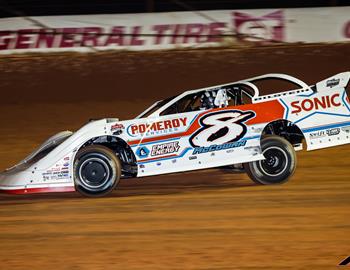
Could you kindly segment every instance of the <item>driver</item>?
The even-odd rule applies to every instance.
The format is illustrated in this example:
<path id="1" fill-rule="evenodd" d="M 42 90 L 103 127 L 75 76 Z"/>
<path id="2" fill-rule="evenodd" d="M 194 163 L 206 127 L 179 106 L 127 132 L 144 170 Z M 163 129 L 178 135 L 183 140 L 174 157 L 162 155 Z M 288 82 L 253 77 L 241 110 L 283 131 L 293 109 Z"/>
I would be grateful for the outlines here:
<path id="1" fill-rule="evenodd" d="M 218 89 L 220 90 L 205 91 L 205 92 L 201 97 L 201 109 L 205 110 L 209 109 L 218 108 L 223 108 L 228 106 L 230 98 L 227 95 L 226 89 Z"/>

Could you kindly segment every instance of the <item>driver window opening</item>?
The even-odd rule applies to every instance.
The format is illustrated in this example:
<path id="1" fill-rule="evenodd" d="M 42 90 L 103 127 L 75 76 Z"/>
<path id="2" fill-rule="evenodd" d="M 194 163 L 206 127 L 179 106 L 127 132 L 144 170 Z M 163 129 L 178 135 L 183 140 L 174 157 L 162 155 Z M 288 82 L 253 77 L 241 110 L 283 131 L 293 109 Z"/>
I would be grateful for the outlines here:
<path id="1" fill-rule="evenodd" d="M 180 113 L 196 111 L 204 110 L 208 110 L 216 108 L 224 108 L 230 106 L 235 106 L 248 104 L 252 104 L 252 91 L 249 87 L 240 85 L 227 85 L 229 86 L 220 87 L 209 89 L 188 95 L 182 98 L 178 101 L 170 106 L 160 113 L 161 116 Z"/>
<path id="2" fill-rule="evenodd" d="M 201 103 L 200 100 L 200 94 L 198 93 L 194 93 L 196 94 L 191 94 L 184 97 L 180 99 L 180 100 L 173 104 L 162 112 L 161 111 L 160 115 L 167 115 L 179 113 L 195 111 L 200 110 Z"/>

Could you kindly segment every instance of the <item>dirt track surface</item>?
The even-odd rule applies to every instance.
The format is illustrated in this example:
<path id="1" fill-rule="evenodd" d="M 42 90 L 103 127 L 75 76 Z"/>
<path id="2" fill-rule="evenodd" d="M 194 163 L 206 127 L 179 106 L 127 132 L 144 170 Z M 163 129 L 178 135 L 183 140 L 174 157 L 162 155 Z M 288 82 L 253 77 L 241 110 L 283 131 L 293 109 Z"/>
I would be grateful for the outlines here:
<path id="1" fill-rule="evenodd" d="M 98 199 L 85 199 L 74 193 L 18 196 L 0 195 L 0 269 L 335 269 L 341 260 L 350 255 L 350 177 L 350 145 L 319 151 L 298 153 L 298 166 L 296 174 L 290 182 L 281 186 L 266 187 L 253 185 L 246 175 L 220 170 L 212 170 L 122 181 L 120 188 L 109 197 Z M 98 55 L 20 56 L 0 59 L 0 124 L 0 171 L 14 164 L 50 135 L 61 130 L 79 128 L 87 119 L 114 116 L 124 119 L 136 114 L 154 100 L 178 93 L 185 89 L 227 82 L 268 72 L 284 72 L 295 75 L 311 83 L 336 73 L 350 69 L 350 44 L 319 46 L 307 46 L 215 51 L 144 53 L 109 53 Z"/>

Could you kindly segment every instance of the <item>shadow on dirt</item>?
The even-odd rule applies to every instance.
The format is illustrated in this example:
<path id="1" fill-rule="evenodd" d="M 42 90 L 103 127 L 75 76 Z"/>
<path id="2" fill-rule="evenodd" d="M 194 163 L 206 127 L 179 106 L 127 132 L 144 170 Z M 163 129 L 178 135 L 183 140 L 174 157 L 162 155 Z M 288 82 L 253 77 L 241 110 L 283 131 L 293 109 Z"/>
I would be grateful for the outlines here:
<path id="1" fill-rule="evenodd" d="M 198 172 L 181 173 L 162 176 L 140 178 L 126 179 L 121 180 L 116 191 L 106 197 L 113 198 L 136 196 L 163 195 L 194 192 L 196 191 L 211 190 L 227 188 L 239 188 L 243 187 L 254 186 L 254 183 L 247 179 L 245 175 L 239 172 L 231 173 L 231 177 L 227 170 L 220 169 L 222 170 L 210 170 Z M 67 193 L 53 193 L 39 194 L 17 195 L 12 195 L 0 194 L 0 204 L 2 205 L 18 203 L 28 203 L 42 200 L 49 201 L 59 200 L 63 199 L 76 200 L 86 199 L 77 192 L 71 192 Z"/>

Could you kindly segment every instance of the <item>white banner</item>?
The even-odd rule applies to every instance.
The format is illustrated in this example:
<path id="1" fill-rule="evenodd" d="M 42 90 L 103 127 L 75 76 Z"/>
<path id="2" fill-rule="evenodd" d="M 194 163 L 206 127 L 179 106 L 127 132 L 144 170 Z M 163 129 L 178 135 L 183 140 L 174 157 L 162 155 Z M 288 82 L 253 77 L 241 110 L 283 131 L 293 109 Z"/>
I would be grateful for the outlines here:
<path id="1" fill-rule="evenodd" d="M 72 51 L 86 52 L 100 50 L 120 49 L 135 50 L 151 50 L 193 47 L 224 46 L 233 42 L 250 41 L 263 43 L 280 42 L 337 42 L 350 40 L 350 7 L 335 7 L 333 8 L 277 9 L 243 10 L 227 10 L 192 12 L 153 13 L 141 14 L 82 15 L 70 16 L 56 16 L 0 19 L 0 54 L 19 52 L 39 52 Z"/>

